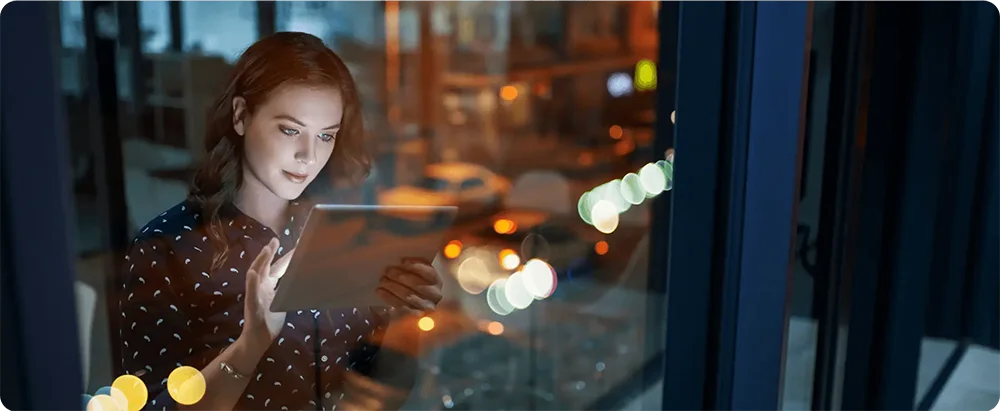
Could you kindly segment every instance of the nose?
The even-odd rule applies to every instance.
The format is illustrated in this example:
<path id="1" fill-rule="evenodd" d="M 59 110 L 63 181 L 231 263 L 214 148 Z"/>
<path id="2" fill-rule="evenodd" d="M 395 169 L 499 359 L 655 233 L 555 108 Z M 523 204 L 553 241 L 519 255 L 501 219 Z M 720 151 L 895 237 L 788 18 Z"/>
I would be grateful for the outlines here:
<path id="1" fill-rule="evenodd" d="M 315 138 L 310 138 L 306 136 L 303 136 L 297 150 L 295 156 L 297 162 L 307 165 L 313 165 L 316 161 L 316 147 Z"/>

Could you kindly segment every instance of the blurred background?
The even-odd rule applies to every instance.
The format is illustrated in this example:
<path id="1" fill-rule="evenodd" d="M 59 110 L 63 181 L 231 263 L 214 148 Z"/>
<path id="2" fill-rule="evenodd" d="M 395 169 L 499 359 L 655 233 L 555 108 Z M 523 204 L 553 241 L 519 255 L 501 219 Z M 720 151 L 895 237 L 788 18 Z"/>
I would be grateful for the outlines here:
<path id="1" fill-rule="evenodd" d="M 53 36 L 57 96 L 56 125 L 34 124 L 68 147 L 66 162 L 72 193 L 70 224 L 75 304 L 85 393 L 93 393 L 122 374 L 111 359 L 118 357 L 113 269 L 139 226 L 183 199 L 202 155 L 206 108 L 217 95 L 240 53 L 255 40 L 278 31 L 304 31 L 320 37 L 347 63 L 360 88 L 375 170 L 360 186 L 336 182 L 337 202 L 349 204 L 439 204 L 460 206 L 460 215 L 434 262 L 445 278 L 445 300 L 430 322 L 420 323 L 425 336 L 418 384 L 405 405 L 406 409 L 989 409 L 1000 401 L 1000 290 L 997 247 L 997 14 L 970 3 L 909 5 L 865 2 L 806 3 L 609 1 L 564 2 L 60 1 L 35 14 L 53 20 L 32 30 Z M 393 230 L 424 223 L 386 215 L 389 224 L 369 240 L 426 241 L 419 230 Z M 8 231 L 4 231 L 4 274 L 19 257 Z M 5 289 L 41 280 L 18 266 L 18 283 L 5 276 Z M 63 301 L 53 295 L 18 302 L 51 308 Z M 11 198 L 13 168 L 5 168 L 4 207 Z M 674 190 L 675 142 L 682 176 Z M 25 324 L 46 313 L 22 308 Z M 55 356 L 33 354 L 22 361 L 57 361 Z M 16 121 L 3 120 L 6 147 Z M 24 44 L 43 51 L 41 35 Z M 15 110 L 5 93 L 4 117 Z"/>
<path id="2" fill-rule="evenodd" d="M 642 369 L 647 266 L 642 239 L 650 232 L 650 199 L 668 190 L 672 174 L 663 152 L 653 153 L 656 84 L 673 81 L 671 72 L 658 70 L 658 2 L 167 2 L 60 2 L 61 84 L 69 122 L 80 286 L 94 294 L 89 326 L 89 393 L 115 377 L 104 291 L 110 249 L 163 210 L 182 200 L 203 151 L 205 110 L 218 93 L 240 53 L 260 37 L 276 31 L 302 31 L 317 35 L 345 60 L 360 87 L 375 170 L 362 187 L 338 186 L 338 202 L 373 204 L 455 204 L 462 213 L 436 263 L 447 276 L 446 322 L 459 333 L 441 342 L 422 360 L 424 378 L 411 402 L 415 409 L 582 408 L 601 399 L 610 389 Z M 495 282 L 523 269 L 550 270 L 557 274 L 550 287 L 530 295 Z M 614 205 L 595 225 L 589 211 L 601 199 Z M 105 137 L 100 145 L 93 144 L 95 131 Z M 564 341 L 578 341 L 575 347 L 561 346 Z"/>

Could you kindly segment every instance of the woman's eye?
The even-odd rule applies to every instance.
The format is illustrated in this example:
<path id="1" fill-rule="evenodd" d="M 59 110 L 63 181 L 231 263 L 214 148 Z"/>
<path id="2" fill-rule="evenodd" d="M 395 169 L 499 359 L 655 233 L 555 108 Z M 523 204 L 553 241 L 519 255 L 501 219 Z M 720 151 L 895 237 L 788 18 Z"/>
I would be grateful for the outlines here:
<path id="1" fill-rule="evenodd" d="M 279 125 L 279 130 L 284 134 L 290 136 L 294 136 L 299 134 L 298 130 L 293 129 L 280 126 Z"/>
<path id="2" fill-rule="evenodd" d="M 329 134 L 327 134 L 323 133 L 325 134 L 320 134 L 319 137 L 322 141 L 326 142 L 330 142 L 336 139 L 335 135 Z"/>

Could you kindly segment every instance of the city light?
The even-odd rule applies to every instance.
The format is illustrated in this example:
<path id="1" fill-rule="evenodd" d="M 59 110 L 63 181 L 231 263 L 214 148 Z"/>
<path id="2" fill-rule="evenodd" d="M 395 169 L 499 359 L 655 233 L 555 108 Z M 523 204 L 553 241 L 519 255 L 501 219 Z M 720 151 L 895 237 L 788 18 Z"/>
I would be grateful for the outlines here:
<path id="1" fill-rule="evenodd" d="M 641 91 L 656 90 L 657 82 L 656 64 L 649 60 L 641 60 L 636 64 L 635 79 L 635 89 Z"/>
<path id="2" fill-rule="evenodd" d="M 633 89 L 633 81 L 630 75 L 626 73 L 614 73 L 608 77 L 607 84 L 607 89 L 610 95 L 614 97 L 621 97 L 632 93 Z"/>
<path id="3" fill-rule="evenodd" d="M 494 222 L 494 231 L 499 234 L 511 234 L 516 232 L 517 228 L 516 224 L 511 220 L 505 218 L 501 218 Z"/>
<path id="4" fill-rule="evenodd" d="M 457 258 L 461 254 L 462 248 L 462 243 L 457 240 L 453 240 L 448 243 L 444 248 L 443 253 L 446 258 L 451 259 Z"/>
<path id="5" fill-rule="evenodd" d="M 511 85 L 507 85 L 502 87 L 500 91 L 500 98 L 506 101 L 511 101 L 515 100 L 518 96 L 518 91 L 516 87 Z"/>
<path id="6" fill-rule="evenodd" d="M 507 270 L 513 270 L 517 268 L 520 264 L 521 260 L 517 253 L 513 250 L 509 249 L 502 249 L 498 255 L 499 261 L 502 267 Z"/>
<path id="7" fill-rule="evenodd" d="M 595 249 L 595 253 L 599 255 L 606 255 L 609 250 L 609 246 L 607 242 L 602 240 L 602 241 L 597 242 L 594 247 Z"/>
<path id="8" fill-rule="evenodd" d="M 433 319 L 429 317 L 422 317 L 418 322 L 419 329 L 425 332 L 428 332 L 434 329 L 435 323 Z"/>
<path id="9" fill-rule="evenodd" d="M 619 222 L 618 215 L 626 212 L 632 207 L 673 188 L 673 152 L 668 150 L 668 159 L 646 164 L 637 173 L 628 173 L 621 179 L 616 179 L 597 186 L 581 195 L 577 204 L 578 216 L 586 223 L 593 226 L 603 233 L 608 234 L 615 230 Z"/>
<path id="10" fill-rule="evenodd" d="M 470 294 L 475 295 L 481 294 L 490 284 L 491 275 L 483 259 L 476 255 L 471 255 L 464 259 L 459 265 L 456 271 L 456 279 L 462 289 Z"/>

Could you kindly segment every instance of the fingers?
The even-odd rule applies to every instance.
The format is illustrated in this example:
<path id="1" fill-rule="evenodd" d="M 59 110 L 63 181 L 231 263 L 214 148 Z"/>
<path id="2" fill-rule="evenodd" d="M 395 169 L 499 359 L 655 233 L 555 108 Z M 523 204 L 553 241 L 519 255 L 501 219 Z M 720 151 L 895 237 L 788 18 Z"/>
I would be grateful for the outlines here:
<path id="1" fill-rule="evenodd" d="M 390 269 L 386 276 L 382 280 L 381 284 L 389 282 L 397 283 L 409 290 L 409 293 L 428 301 L 436 305 L 442 299 L 441 288 L 439 285 L 429 284 L 425 282 L 423 278 L 417 275 L 397 270 Z"/>
<path id="2" fill-rule="evenodd" d="M 390 270 L 394 268 L 400 271 L 411 273 L 420 277 L 425 283 L 437 285 L 441 283 L 441 279 L 436 269 L 429 263 L 421 259 L 405 258 L 402 265 L 390 267 Z"/>
<path id="3" fill-rule="evenodd" d="M 376 290 L 376 294 L 387 303 L 394 308 L 390 314 L 390 318 L 397 318 L 409 316 L 422 316 L 426 314 L 426 311 L 412 308 L 408 305 L 408 303 L 394 294 L 381 288 Z"/>
<path id="4" fill-rule="evenodd" d="M 269 273 L 270 265 L 271 260 L 279 243 L 277 239 L 273 238 L 261 251 L 256 257 L 252 263 L 248 272 L 248 274 L 252 273 L 257 274 L 265 274 Z"/>
<path id="5" fill-rule="evenodd" d="M 269 276 L 276 279 L 282 277 L 290 264 L 292 257 L 296 250 L 292 250 L 280 258 L 271 265 L 270 269 Z"/>
<path id="6" fill-rule="evenodd" d="M 431 301 L 416 293 L 408 287 L 390 279 L 385 279 L 380 284 L 380 286 L 376 292 L 380 290 L 390 295 L 378 294 L 384 299 L 391 304 L 399 308 L 404 308 L 408 307 L 423 312 L 431 311 L 435 308 L 436 302 Z"/>

